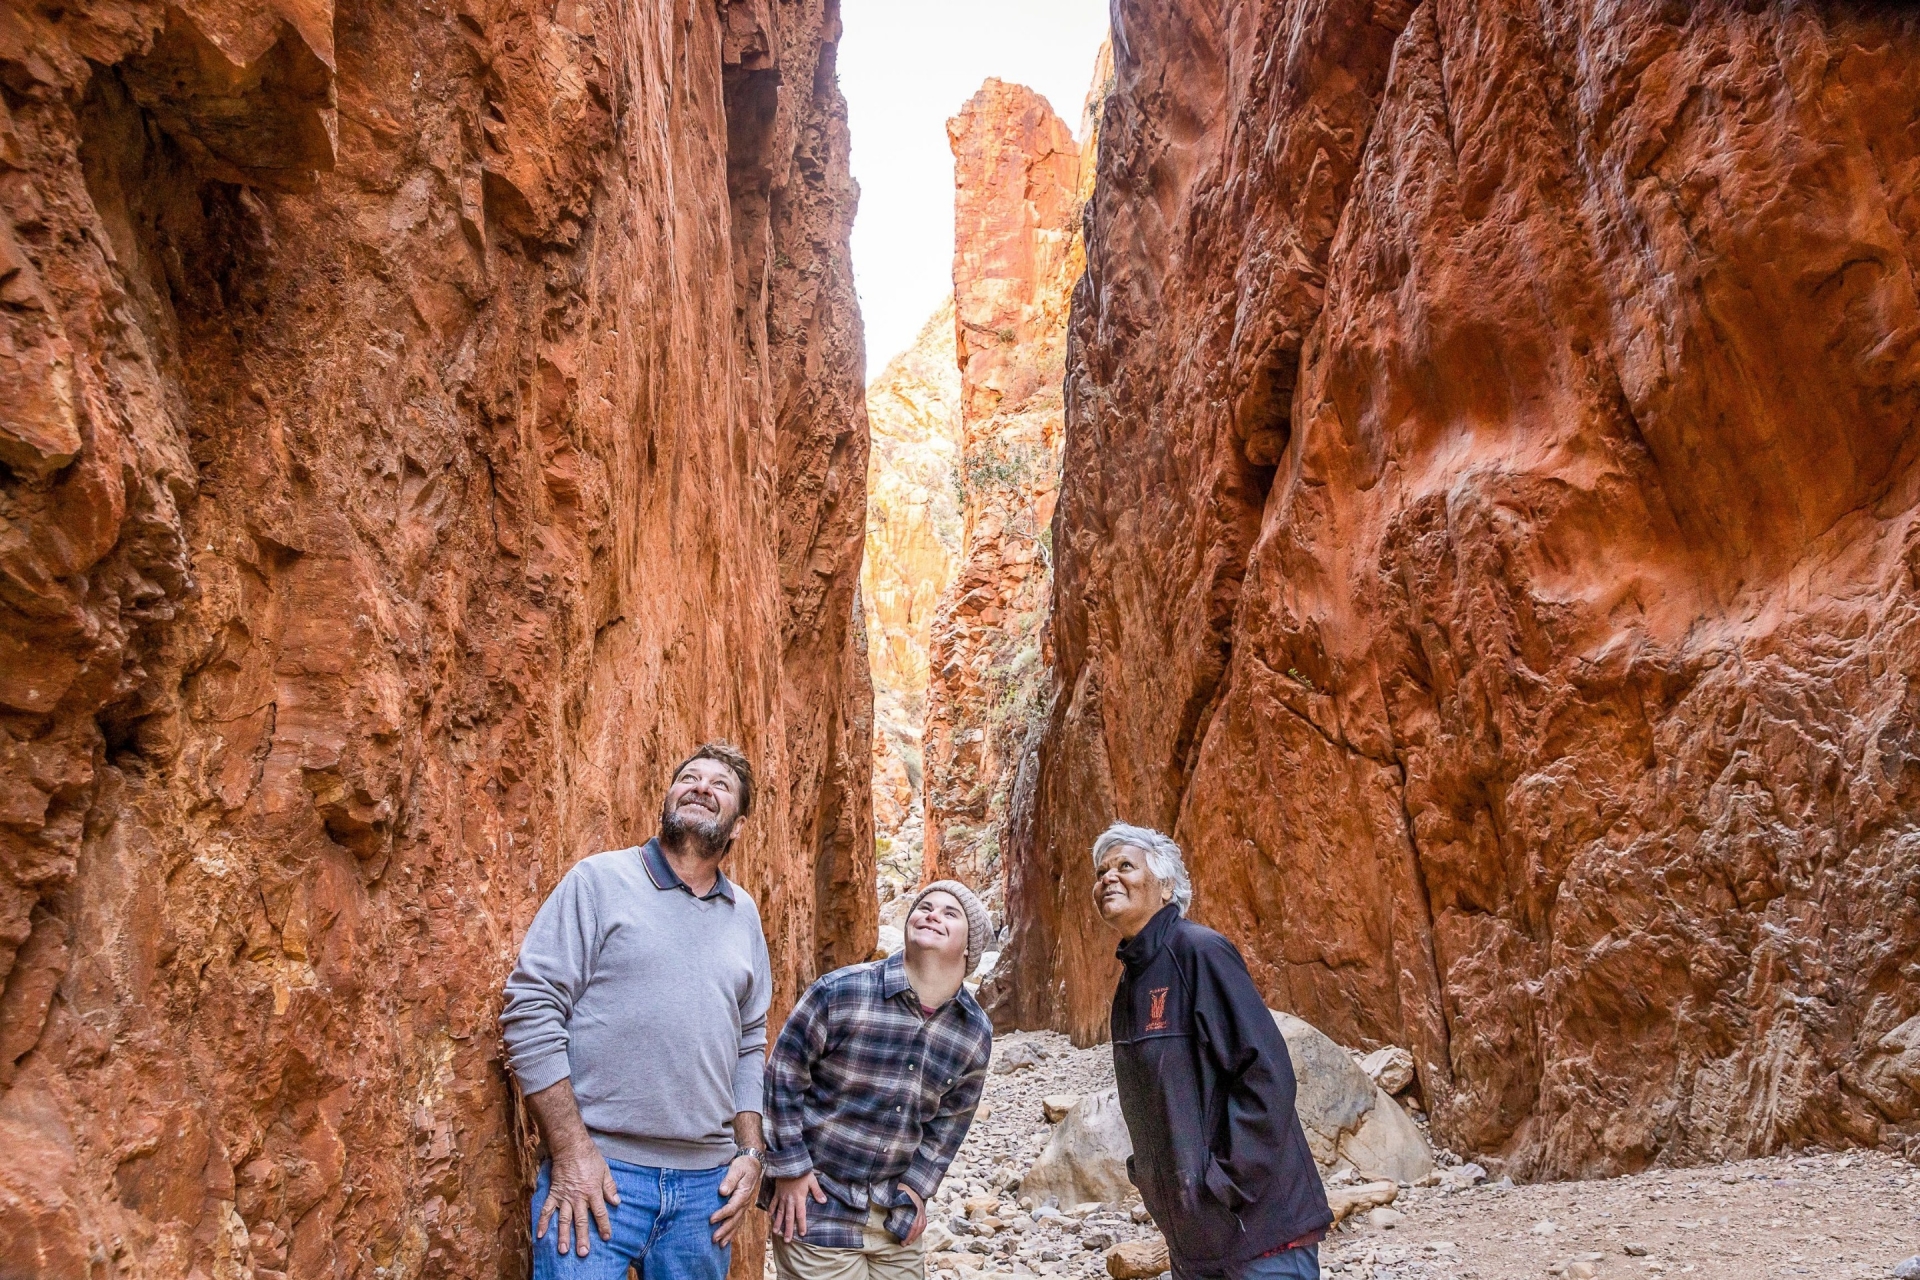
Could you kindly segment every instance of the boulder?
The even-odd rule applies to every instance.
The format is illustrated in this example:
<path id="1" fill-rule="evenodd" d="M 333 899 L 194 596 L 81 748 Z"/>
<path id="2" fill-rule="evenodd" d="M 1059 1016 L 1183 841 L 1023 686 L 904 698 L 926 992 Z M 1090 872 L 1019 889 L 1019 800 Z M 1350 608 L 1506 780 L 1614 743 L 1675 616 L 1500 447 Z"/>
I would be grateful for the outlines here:
<path id="1" fill-rule="evenodd" d="M 1424 1136 L 1399 1104 L 1369 1076 L 1352 1054 L 1304 1020 L 1285 1012 L 1271 1011 L 1287 1045 L 1297 1082 L 1296 1105 L 1310 1148 L 1324 1172 L 1346 1163 L 1364 1178 L 1414 1182 L 1433 1172 L 1432 1152 Z"/>
<path id="2" fill-rule="evenodd" d="M 1414 1183 L 1433 1172 L 1432 1153 L 1423 1134 L 1398 1103 L 1368 1077 L 1348 1051 L 1298 1017 L 1275 1011 L 1275 1020 L 1285 1038 L 1297 1081 L 1296 1104 L 1312 1153 L 1324 1174 L 1347 1166 L 1364 1179 Z M 1051 1194 L 1061 1206 L 1093 1201 L 1112 1203 L 1130 1200 L 1136 1196 L 1125 1167 L 1133 1148 L 1114 1087 L 1079 1098 L 1064 1109 L 1045 1148 L 1021 1183 L 1021 1191 L 1039 1205 Z M 1064 1096 L 1043 1102 L 1049 1121 Z M 1010 1059 L 1023 1044 L 1016 1042 L 1003 1051 Z"/>
<path id="3" fill-rule="evenodd" d="M 1043 1115 L 1048 1124 L 1056 1124 L 1063 1120 L 1080 1099 L 1078 1095 L 1072 1094 L 1047 1095 L 1042 1101 Z"/>
<path id="4" fill-rule="evenodd" d="M 1126 1160 L 1132 1153 L 1131 1140 L 1118 1102 L 1117 1089 L 1110 1087 L 1079 1099 L 1056 1125 L 1047 1144 L 1021 1183 L 1022 1192 L 1039 1205 L 1052 1195 L 1060 1205 L 1075 1205 L 1087 1202 L 1118 1202 L 1133 1198 L 1135 1191 L 1126 1171 Z"/>
<path id="5" fill-rule="evenodd" d="M 1425 1136 L 1396 1100 L 1376 1085 L 1374 1105 L 1362 1118 L 1357 1130 L 1341 1137 L 1338 1154 L 1363 1176 L 1411 1183 L 1423 1180 L 1433 1172 L 1432 1152 Z"/>
<path id="6" fill-rule="evenodd" d="M 1162 1237 L 1156 1234 L 1148 1238 L 1122 1242 L 1109 1249 L 1105 1256 L 1106 1271 L 1113 1280 L 1147 1280 L 1171 1269 L 1167 1245 Z"/>
<path id="7" fill-rule="evenodd" d="M 1347 1051 L 1306 1021 L 1288 1013 L 1274 1011 L 1272 1015 L 1285 1040 L 1297 1082 L 1296 1108 L 1315 1159 L 1323 1170 L 1331 1169 L 1338 1161 L 1340 1137 L 1357 1129 L 1366 1113 L 1374 1107 L 1378 1088 Z"/>
<path id="8" fill-rule="evenodd" d="M 1389 1095 L 1397 1096 L 1410 1086 L 1415 1076 L 1414 1058 L 1408 1050 L 1395 1046 L 1387 1046 L 1360 1057 L 1359 1065 L 1372 1080 Z"/>

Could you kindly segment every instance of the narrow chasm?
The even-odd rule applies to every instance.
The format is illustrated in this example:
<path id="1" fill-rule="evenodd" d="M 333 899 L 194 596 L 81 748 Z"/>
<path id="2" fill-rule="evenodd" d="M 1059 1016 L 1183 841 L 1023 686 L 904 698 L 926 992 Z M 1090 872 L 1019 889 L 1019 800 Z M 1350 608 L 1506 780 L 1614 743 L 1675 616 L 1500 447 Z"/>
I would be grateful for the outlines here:
<path id="1" fill-rule="evenodd" d="M 990 972 L 1006 936 L 1006 864 L 1014 782 L 1045 717 L 1050 658 L 1045 623 L 1052 584 L 1052 523 L 1059 489 L 1068 308 L 1084 265 L 1080 226 L 1110 54 L 1098 57 L 1079 135 L 1033 89 L 989 78 L 946 124 L 953 159 L 955 223 L 951 296 L 940 304 L 911 347 L 891 360 L 867 387 L 873 443 L 863 588 L 876 700 L 874 795 L 882 949 L 897 949 L 913 888 L 936 879 L 956 878 L 979 891 L 1000 930 L 977 977 Z"/>

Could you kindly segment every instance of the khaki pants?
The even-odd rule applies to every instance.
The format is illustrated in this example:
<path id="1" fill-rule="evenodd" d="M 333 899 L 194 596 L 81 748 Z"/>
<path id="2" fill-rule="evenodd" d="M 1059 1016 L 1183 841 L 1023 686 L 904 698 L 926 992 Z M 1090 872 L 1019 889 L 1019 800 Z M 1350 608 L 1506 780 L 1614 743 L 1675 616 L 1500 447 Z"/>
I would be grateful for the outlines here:
<path id="1" fill-rule="evenodd" d="M 875 1208 L 863 1232 L 863 1242 L 860 1248 L 824 1248 L 797 1241 L 789 1243 L 776 1235 L 771 1238 L 772 1254 L 780 1280 L 925 1280 L 924 1250 L 919 1242 L 909 1245 L 900 1244 L 883 1226 L 886 1210 Z"/>

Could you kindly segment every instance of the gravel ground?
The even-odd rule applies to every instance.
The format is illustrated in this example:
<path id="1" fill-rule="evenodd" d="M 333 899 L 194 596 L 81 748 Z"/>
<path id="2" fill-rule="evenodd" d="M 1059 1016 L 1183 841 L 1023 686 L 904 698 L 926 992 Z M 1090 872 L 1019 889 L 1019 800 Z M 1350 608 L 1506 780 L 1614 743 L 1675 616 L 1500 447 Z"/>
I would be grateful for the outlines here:
<path id="1" fill-rule="evenodd" d="M 930 1231 L 930 1268 L 977 1280 L 996 1275 L 1032 1275 L 1105 1278 L 1104 1254 L 1115 1242 L 1153 1236 L 1153 1224 L 1132 1221 L 1134 1204 L 1102 1207 L 1080 1214 L 1070 1205 L 1060 1217 L 1032 1218 L 1017 1190 L 1004 1190 L 1009 1180 L 1023 1176 L 1046 1144 L 1053 1128 L 1044 1118 L 1041 1100 L 1048 1095 L 1090 1093 L 1113 1084 L 1112 1058 L 1106 1049 L 1075 1050 L 1065 1036 L 1052 1033 L 1021 1033 L 996 1037 L 993 1057 L 997 1066 L 1020 1045 L 1030 1046 L 1040 1057 L 1034 1066 L 988 1076 L 981 1109 L 937 1196 L 934 1220 L 955 1238 L 949 1249 L 933 1250 L 941 1236 Z M 962 1223 L 966 1201 L 994 1195 L 998 1203 L 985 1222 Z"/>
<path id="2" fill-rule="evenodd" d="M 1782 1157 L 1587 1182 L 1401 1190 L 1391 1228 L 1358 1219 L 1335 1231 L 1321 1247 L 1323 1280 L 1496 1280 L 1561 1277 L 1565 1280 L 1753 1280 L 1757 1277 L 1890 1280 L 1899 1261 L 1920 1253 L 1920 1171 L 1888 1152 L 1859 1151 Z M 1040 1100 L 1050 1094 L 1085 1094 L 1112 1084 L 1111 1057 L 1104 1047 L 1076 1051 L 1064 1037 L 1046 1032 L 997 1038 L 995 1063 L 1024 1043 L 1042 1055 L 1034 1067 L 989 1075 L 984 1105 L 936 1201 L 935 1223 L 946 1227 L 953 1243 L 930 1254 L 930 1269 L 964 1280 L 1010 1275 L 1104 1277 L 1104 1250 L 1116 1241 L 1152 1236 L 1152 1224 L 1133 1221 L 1138 1202 L 1035 1221 L 1008 1182 L 1025 1173 L 1051 1133 Z M 997 1201 L 986 1222 L 957 1229 L 966 1201 L 991 1196 Z"/>

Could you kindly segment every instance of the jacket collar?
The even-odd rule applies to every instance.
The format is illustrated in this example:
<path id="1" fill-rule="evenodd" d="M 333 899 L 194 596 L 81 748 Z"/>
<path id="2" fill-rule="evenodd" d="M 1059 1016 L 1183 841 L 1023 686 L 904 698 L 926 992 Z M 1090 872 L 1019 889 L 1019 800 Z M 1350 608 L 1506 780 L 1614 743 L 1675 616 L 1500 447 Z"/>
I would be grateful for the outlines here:
<path id="1" fill-rule="evenodd" d="M 1168 936 L 1181 917 L 1178 904 L 1170 903 L 1160 909 L 1134 937 L 1122 941 L 1115 953 L 1129 972 L 1136 972 L 1146 966 L 1166 944 Z"/>
<path id="2" fill-rule="evenodd" d="M 679 889 L 691 896 L 696 896 L 672 868 L 655 838 L 649 840 L 641 850 L 642 859 L 650 879 L 657 890 Z M 735 902 L 734 888 L 723 873 L 716 872 L 716 882 L 706 894 L 698 895 L 702 901 L 711 901 L 718 897 L 731 905 Z"/>

